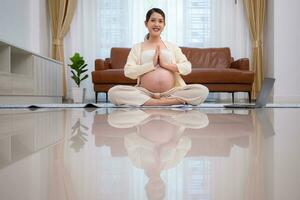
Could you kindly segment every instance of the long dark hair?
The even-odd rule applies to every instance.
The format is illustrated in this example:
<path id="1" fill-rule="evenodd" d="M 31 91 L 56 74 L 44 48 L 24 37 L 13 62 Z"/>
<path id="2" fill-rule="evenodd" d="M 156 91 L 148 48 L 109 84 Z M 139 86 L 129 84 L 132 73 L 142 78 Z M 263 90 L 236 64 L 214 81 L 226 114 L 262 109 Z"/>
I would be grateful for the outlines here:
<path id="1" fill-rule="evenodd" d="M 149 10 L 148 11 L 146 15 L 146 22 L 148 22 L 150 18 L 153 13 L 159 13 L 161 16 L 162 14 L 162 16 L 165 22 L 165 13 L 159 8 L 153 8 Z"/>
<path id="2" fill-rule="evenodd" d="M 148 11 L 146 15 L 146 21 L 145 19 L 146 24 L 148 22 L 150 18 L 153 13 L 157 13 L 161 15 L 163 18 L 165 24 L 165 13 L 159 8 L 152 8 L 149 10 Z M 145 39 L 146 40 L 150 39 L 149 38 L 149 34 L 150 33 L 146 34 Z"/>

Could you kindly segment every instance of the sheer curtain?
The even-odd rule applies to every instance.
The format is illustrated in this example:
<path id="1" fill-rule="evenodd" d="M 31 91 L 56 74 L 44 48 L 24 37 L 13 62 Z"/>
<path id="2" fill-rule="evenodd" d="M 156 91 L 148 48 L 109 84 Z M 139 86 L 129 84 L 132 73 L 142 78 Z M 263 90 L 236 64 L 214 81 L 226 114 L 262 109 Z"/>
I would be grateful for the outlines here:
<path id="1" fill-rule="evenodd" d="M 109 57 L 111 47 L 130 47 L 135 43 L 142 42 L 147 31 L 144 22 L 146 13 L 150 8 L 155 7 L 161 8 L 166 13 L 166 26 L 162 36 L 163 39 L 177 44 L 181 46 L 206 47 L 222 47 L 226 46 L 231 48 L 232 55 L 235 59 L 243 57 L 250 57 L 251 50 L 249 33 L 243 6 L 243 1 L 227 0 L 163 0 L 93 0 L 78 0 L 78 6 L 71 27 L 69 34 L 65 37 L 65 48 L 66 62 L 69 63 L 68 58 L 76 51 L 82 54 L 88 63 L 89 73 L 94 70 L 94 60 L 97 58 L 104 58 Z M 84 81 L 83 86 L 87 88 L 87 99 L 92 101 L 94 97 L 93 85 L 90 77 L 88 81 Z M 225 98 L 230 97 L 226 94 L 214 94 L 214 97 L 220 97 Z M 70 88 L 72 81 L 68 78 L 68 96 L 70 96 Z M 244 93 L 239 96 L 244 98 Z M 68 70 L 68 77 L 70 77 L 70 73 Z"/>
<path id="2" fill-rule="evenodd" d="M 64 41 L 65 49 L 65 63 L 69 65 L 70 61 L 69 58 L 76 52 L 80 53 L 84 58 L 88 66 L 88 70 L 89 78 L 82 82 L 82 87 L 87 89 L 86 94 L 86 99 L 91 100 L 94 98 L 93 83 L 92 85 L 91 74 L 94 68 L 94 61 L 97 57 L 97 52 L 100 50 L 96 43 L 97 35 L 97 22 L 96 18 L 97 14 L 97 4 L 96 0 L 77 0 L 77 6 L 73 20 L 71 24 L 69 33 L 65 37 Z M 70 77 L 71 77 L 70 69 L 68 67 L 67 76 L 67 97 L 70 98 L 71 96 L 71 88 L 74 82 Z"/>

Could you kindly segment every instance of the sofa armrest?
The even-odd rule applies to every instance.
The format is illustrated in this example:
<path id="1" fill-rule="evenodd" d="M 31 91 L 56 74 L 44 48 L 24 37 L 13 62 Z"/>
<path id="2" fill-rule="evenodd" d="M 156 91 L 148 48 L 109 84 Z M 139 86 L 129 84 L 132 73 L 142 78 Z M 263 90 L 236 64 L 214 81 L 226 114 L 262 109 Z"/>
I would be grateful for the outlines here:
<path id="1" fill-rule="evenodd" d="M 249 59 L 247 58 L 242 58 L 237 60 L 233 62 L 232 61 L 230 68 L 233 68 L 243 70 L 249 70 Z"/>
<path id="2" fill-rule="evenodd" d="M 95 62 L 95 70 L 105 70 L 110 68 L 110 59 L 108 58 L 104 59 L 106 60 L 100 59 L 96 59 Z"/>
<path id="3" fill-rule="evenodd" d="M 242 58 L 237 60 L 233 62 L 232 61 L 230 68 L 238 69 L 243 70 L 248 70 L 249 72 L 249 59 L 247 58 Z"/>

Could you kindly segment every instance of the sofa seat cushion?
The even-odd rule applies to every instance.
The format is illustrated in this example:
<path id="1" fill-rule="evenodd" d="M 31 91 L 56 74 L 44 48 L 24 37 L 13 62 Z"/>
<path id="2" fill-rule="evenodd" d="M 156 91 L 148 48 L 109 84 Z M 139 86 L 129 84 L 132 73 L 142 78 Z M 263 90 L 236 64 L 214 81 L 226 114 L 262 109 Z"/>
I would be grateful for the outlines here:
<path id="1" fill-rule="evenodd" d="M 225 68 L 227 69 L 223 69 L 201 68 L 192 68 L 192 73 L 182 77 L 184 79 L 186 83 L 198 83 L 202 84 L 206 83 L 210 83 L 231 84 L 236 84 L 234 83 L 241 84 L 252 84 L 254 80 L 254 73 L 251 71 L 244 71 L 235 69 Z"/>
<path id="2" fill-rule="evenodd" d="M 133 80 L 128 78 L 124 76 L 124 70 L 122 69 L 110 69 L 106 70 L 102 70 L 94 71 L 92 73 L 92 79 L 94 84 L 136 84 L 137 82 L 137 80 Z"/>

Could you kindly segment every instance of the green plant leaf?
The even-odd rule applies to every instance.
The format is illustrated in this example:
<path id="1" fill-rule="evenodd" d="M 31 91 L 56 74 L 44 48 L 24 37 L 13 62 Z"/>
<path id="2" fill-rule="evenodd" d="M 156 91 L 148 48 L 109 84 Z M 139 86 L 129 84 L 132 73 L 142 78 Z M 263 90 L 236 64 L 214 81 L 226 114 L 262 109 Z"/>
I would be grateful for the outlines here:
<path id="1" fill-rule="evenodd" d="M 71 73 L 72 73 L 75 78 L 76 76 L 74 72 L 75 71 L 71 71 Z"/>
<path id="2" fill-rule="evenodd" d="M 80 80 L 82 81 L 86 79 L 87 77 L 88 79 L 88 75 L 87 74 Z"/>
<path id="3" fill-rule="evenodd" d="M 86 65 L 85 61 L 82 56 L 78 53 L 76 51 L 73 56 L 69 58 L 72 63 L 67 65 L 71 68 L 72 77 L 70 77 L 74 80 L 78 87 L 80 86 L 81 81 L 82 81 L 88 78 L 88 76 L 87 74 L 83 74 L 85 73 L 89 70 L 87 68 L 86 70 L 87 64 Z"/>
<path id="4" fill-rule="evenodd" d="M 78 68 L 82 70 L 83 69 L 88 65 L 86 64 L 82 65 Z"/>

